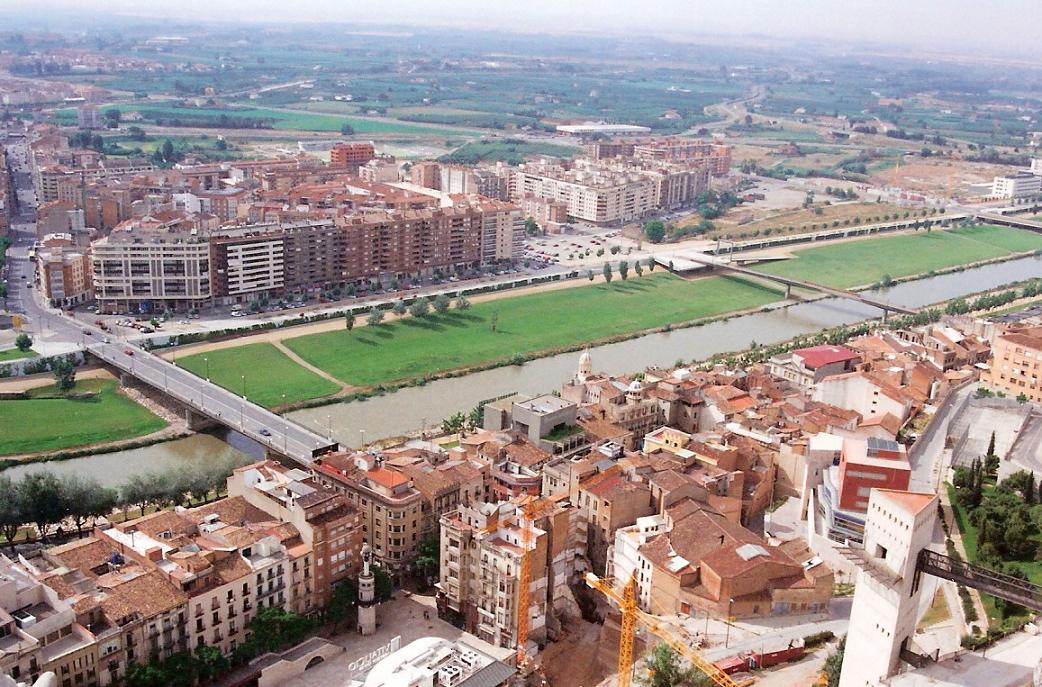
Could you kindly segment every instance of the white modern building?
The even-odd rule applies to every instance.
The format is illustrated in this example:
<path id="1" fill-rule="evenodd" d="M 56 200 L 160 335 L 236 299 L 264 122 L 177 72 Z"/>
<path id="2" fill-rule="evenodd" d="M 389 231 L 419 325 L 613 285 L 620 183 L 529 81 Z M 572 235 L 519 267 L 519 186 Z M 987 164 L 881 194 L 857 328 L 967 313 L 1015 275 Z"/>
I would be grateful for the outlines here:
<path id="1" fill-rule="evenodd" d="M 670 531 L 672 527 L 665 515 L 658 514 L 637 518 L 635 525 L 616 530 L 614 542 L 608 553 L 608 565 L 607 576 L 615 578 L 618 585 L 625 585 L 631 577 L 635 578 L 638 604 L 645 611 L 654 612 L 651 607 L 651 598 L 653 566 L 641 553 L 640 549 L 650 539 L 658 534 Z M 686 566 L 689 562 L 676 555 L 678 569 Z"/>
<path id="2" fill-rule="evenodd" d="M 1035 161 L 1032 161 L 1032 171 L 1021 171 L 1008 175 L 994 177 L 991 195 L 996 198 L 1003 199 L 1012 199 L 1032 196 L 1042 193 L 1042 176 L 1038 176 L 1035 172 Z"/>
<path id="3" fill-rule="evenodd" d="M 918 554 L 932 542 L 937 516 L 937 496 L 930 494 L 874 489 L 871 494 L 865 526 L 865 545 L 863 550 L 851 550 L 860 560 L 846 644 L 857 650 L 845 652 L 839 687 L 875 687 L 883 684 L 898 670 L 901 649 L 912 650 L 919 610 L 919 589 L 916 571 Z"/>
<path id="4" fill-rule="evenodd" d="M 505 660 L 510 652 L 497 652 L 494 648 L 469 638 L 453 641 L 436 637 L 424 637 L 408 644 L 382 659 L 370 669 L 364 680 L 363 687 L 500 687 L 510 681 L 515 673 L 515 668 L 494 656 L 496 652 Z"/>

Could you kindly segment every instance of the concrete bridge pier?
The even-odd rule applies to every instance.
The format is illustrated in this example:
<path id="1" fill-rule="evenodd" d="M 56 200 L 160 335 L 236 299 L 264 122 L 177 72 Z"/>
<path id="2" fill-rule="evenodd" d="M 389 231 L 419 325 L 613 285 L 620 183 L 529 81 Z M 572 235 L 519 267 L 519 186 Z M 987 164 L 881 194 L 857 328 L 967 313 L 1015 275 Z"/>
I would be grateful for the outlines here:
<path id="1" fill-rule="evenodd" d="M 184 406 L 184 416 L 187 427 L 191 430 L 197 432 L 219 426 L 219 423 L 208 416 L 197 412 L 189 406 Z"/>
<path id="2" fill-rule="evenodd" d="M 790 300 L 791 296 L 792 284 L 786 284 L 785 287 L 785 298 Z"/>

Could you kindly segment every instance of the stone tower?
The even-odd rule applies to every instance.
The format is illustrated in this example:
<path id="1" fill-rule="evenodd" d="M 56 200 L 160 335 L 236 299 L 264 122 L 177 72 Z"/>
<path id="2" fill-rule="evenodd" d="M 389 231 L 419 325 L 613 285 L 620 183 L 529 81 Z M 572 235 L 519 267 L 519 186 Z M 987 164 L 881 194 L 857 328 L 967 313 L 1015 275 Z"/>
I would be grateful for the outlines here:
<path id="1" fill-rule="evenodd" d="M 847 637 L 847 646 L 855 649 L 845 652 L 839 686 L 844 687 L 877 687 L 898 671 L 901 649 L 911 650 L 918 618 L 920 588 L 916 570 L 919 553 L 931 543 L 937 522 L 937 497 L 932 494 L 872 489 L 865 524 L 864 549 L 851 549 L 849 553 L 859 566 Z"/>
<path id="2" fill-rule="evenodd" d="M 588 349 L 584 350 L 579 359 L 579 363 L 576 375 L 576 381 L 580 384 L 585 383 L 592 373 L 592 359 Z"/>
<path id="3" fill-rule="evenodd" d="M 376 630 L 376 608 L 375 575 L 371 569 L 372 559 L 372 549 L 366 541 L 362 547 L 363 570 L 359 576 L 358 585 L 358 632 L 365 636 L 374 634 Z"/>

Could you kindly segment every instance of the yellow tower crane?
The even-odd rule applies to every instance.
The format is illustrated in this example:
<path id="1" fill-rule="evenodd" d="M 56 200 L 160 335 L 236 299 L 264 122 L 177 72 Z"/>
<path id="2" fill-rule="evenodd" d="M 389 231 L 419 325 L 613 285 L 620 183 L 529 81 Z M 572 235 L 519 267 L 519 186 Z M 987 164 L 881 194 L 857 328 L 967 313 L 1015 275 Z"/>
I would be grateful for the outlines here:
<path id="1" fill-rule="evenodd" d="M 744 687 L 753 681 L 737 682 L 717 666 L 700 655 L 656 617 L 641 610 L 638 606 L 636 596 L 636 582 L 632 576 L 626 583 L 621 593 L 612 587 L 611 578 L 600 578 L 591 573 L 586 573 L 585 580 L 587 584 L 615 602 L 621 613 L 621 624 L 618 657 L 618 687 L 630 687 L 633 661 L 633 643 L 635 631 L 638 623 L 659 638 L 712 680 L 719 687 Z"/>
<path id="2" fill-rule="evenodd" d="M 532 570 L 530 544 L 532 540 L 533 522 L 555 506 L 556 502 L 552 500 L 535 498 L 524 503 L 521 508 L 522 512 L 521 525 L 523 542 L 519 575 L 519 586 L 518 595 L 516 644 L 517 666 L 523 669 L 526 659 L 526 651 L 525 646 L 527 642 L 530 617 L 529 607 Z"/>

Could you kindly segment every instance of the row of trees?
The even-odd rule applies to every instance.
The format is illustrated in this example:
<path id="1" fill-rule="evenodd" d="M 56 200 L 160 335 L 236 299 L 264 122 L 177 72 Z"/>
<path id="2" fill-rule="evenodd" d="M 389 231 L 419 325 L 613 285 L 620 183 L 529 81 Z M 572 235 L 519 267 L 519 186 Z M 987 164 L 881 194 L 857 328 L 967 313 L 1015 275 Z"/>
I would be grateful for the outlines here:
<path id="1" fill-rule="evenodd" d="M 408 305 L 402 300 L 396 301 L 390 310 L 396 315 L 400 317 L 407 315 L 417 318 L 425 318 L 430 316 L 432 310 L 439 314 L 446 314 L 452 307 L 452 300 L 447 294 L 438 294 L 433 300 L 425 296 L 421 296 Z M 385 317 L 385 310 L 374 306 L 368 313 L 366 320 L 368 325 L 373 326 L 381 324 Z M 461 294 L 456 298 L 455 305 L 456 310 L 468 310 L 471 306 L 470 301 Z M 356 315 L 352 312 L 347 312 L 345 316 L 345 325 L 348 330 L 353 329 L 356 322 Z"/>
<path id="2" fill-rule="evenodd" d="M 617 268 L 620 278 L 624 281 L 628 279 L 630 265 L 628 261 L 624 260 L 619 262 Z M 610 283 L 613 278 L 613 269 L 611 263 L 606 262 L 603 267 L 602 273 L 606 282 Z M 644 271 L 643 265 L 639 260 L 635 260 L 633 267 L 634 271 L 638 277 L 642 276 Z M 653 258 L 648 258 L 647 265 L 649 271 L 654 271 L 655 267 L 655 263 Z M 587 277 L 591 282 L 594 277 L 592 270 L 587 270 Z"/>
<path id="3" fill-rule="evenodd" d="M 58 536 L 65 534 L 65 526 L 74 527 L 78 536 L 93 527 L 97 520 L 119 509 L 125 517 L 131 509 L 163 508 L 197 502 L 224 493 L 226 477 L 235 465 L 230 461 L 219 461 L 208 466 L 187 471 L 179 470 L 135 475 L 119 488 L 104 487 L 94 479 L 80 476 L 58 476 L 46 470 L 29 473 L 17 482 L 4 475 L 0 475 L 0 533 L 12 547 L 20 529 L 32 525 L 41 539 L 45 541 L 56 527 Z"/>

